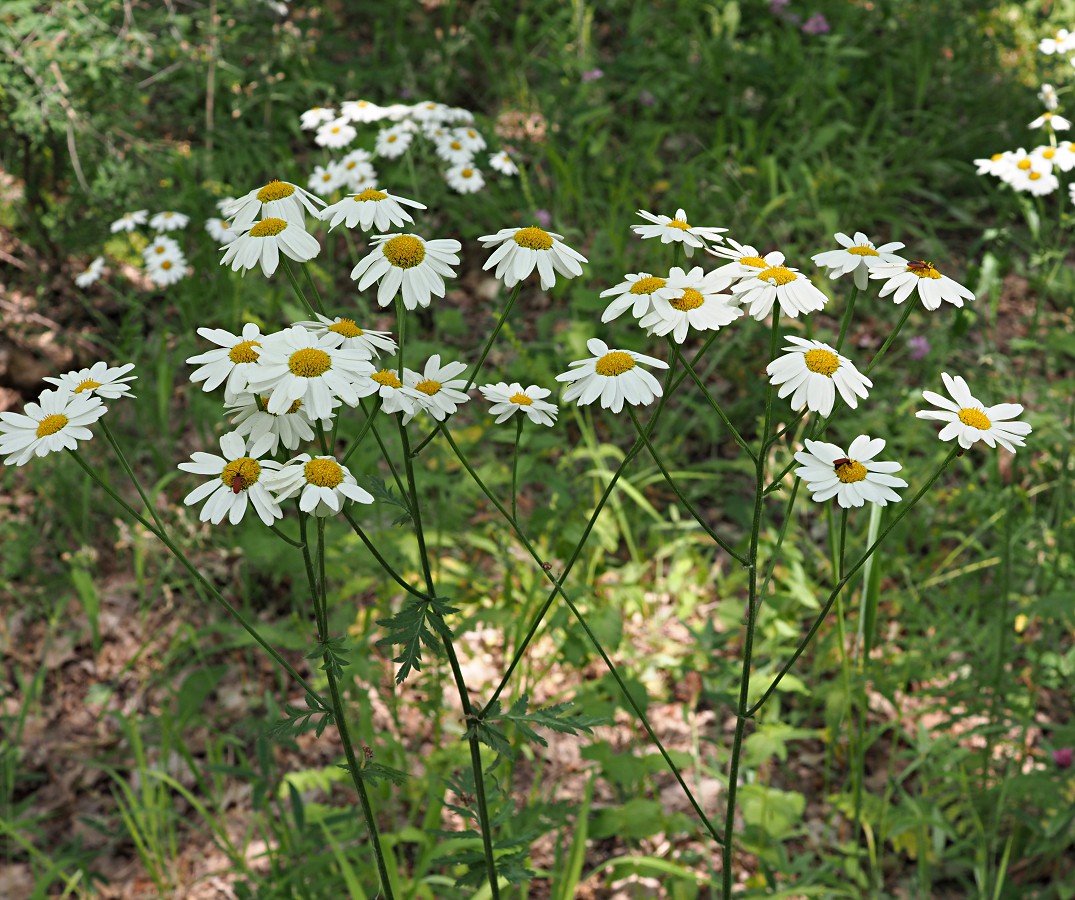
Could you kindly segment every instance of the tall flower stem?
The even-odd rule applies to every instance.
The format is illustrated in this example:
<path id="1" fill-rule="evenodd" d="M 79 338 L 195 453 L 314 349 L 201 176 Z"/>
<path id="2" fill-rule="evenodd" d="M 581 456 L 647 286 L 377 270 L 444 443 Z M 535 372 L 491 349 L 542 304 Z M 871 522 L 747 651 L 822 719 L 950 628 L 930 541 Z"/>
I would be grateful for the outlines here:
<path id="1" fill-rule="evenodd" d="M 517 496 L 518 474 L 518 459 L 524 418 L 521 414 L 516 417 L 516 432 L 513 450 L 512 465 L 511 510 L 511 522 L 517 522 Z"/>
<path id="2" fill-rule="evenodd" d="M 702 393 L 711 407 L 729 430 L 737 444 L 747 453 L 752 460 L 756 462 L 756 454 L 727 417 L 720 405 L 712 396 L 705 384 L 696 373 L 692 364 L 685 359 L 674 342 L 670 341 L 673 353 L 673 358 L 678 359 L 683 363 L 687 375 L 691 378 Z"/>
<path id="3" fill-rule="evenodd" d="M 857 286 L 853 284 L 850 295 L 841 324 L 839 335 L 835 347 L 836 353 L 840 352 L 846 337 L 851 322 L 853 318 L 854 307 L 859 294 L 859 290 Z"/>
<path id="4" fill-rule="evenodd" d="M 280 258 L 281 265 L 285 272 L 289 280 L 296 295 L 308 311 L 316 317 L 317 310 L 312 305 L 302 290 L 292 269 L 286 257 L 282 256 Z"/>
<path id="5" fill-rule="evenodd" d="M 322 646 L 323 669 L 327 676 L 335 724 L 343 747 L 348 769 L 360 801 L 366 826 L 375 855 L 382 891 L 388 900 L 394 898 L 377 824 L 368 793 L 354 749 L 346 717 L 346 712 L 337 676 L 338 664 L 329 645 L 329 627 L 327 605 L 327 589 L 325 573 L 325 524 L 323 518 L 317 518 L 317 531 L 318 535 L 317 556 L 319 576 L 315 574 L 307 536 L 307 514 L 300 511 L 299 516 L 303 558 L 314 608 L 319 642 Z"/>
<path id="6" fill-rule="evenodd" d="M 894 341 L 908 319 L 913 308 L 912 297 L 906 300 L 906 306 L 901 317 L 887 339 L 886 339 L 862 374 L 868 376 Z"/>
<path id="7" fill-rule="evenodd" d="M 325 312 L 320 293 L 310 271 L 310 264 L 307 262 L 301 265 L 302 270 L 311 289 L 317 311 L 322 315 L 325 315 Z"/>

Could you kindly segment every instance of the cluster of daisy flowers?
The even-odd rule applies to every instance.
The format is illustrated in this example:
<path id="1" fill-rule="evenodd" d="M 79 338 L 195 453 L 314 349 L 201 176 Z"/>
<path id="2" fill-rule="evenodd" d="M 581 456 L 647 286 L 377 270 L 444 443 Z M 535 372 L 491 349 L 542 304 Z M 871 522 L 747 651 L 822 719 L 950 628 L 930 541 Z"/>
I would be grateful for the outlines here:
<path id="1" fill-rule="evenodd" d="M 488 152 L 487 141 L 474 126 L 474 116 L 467 110 L 427 100 L 412 105 L 400 104 L 380 105 L 364 100 L 342 102 L 339 107 L 314 107 L 301 114 L 301 128 L 315 132 L 314 140 L 317 145 L 330 150 L 344 150 L 358 140 L 360 130 L 375 125 L 378 129 L 372 141 L 372 150 L 359 147 L 352 149 L 342 157 L 316 166 L 309 178 L 308 188 L 328 194 L 341 189 L 355 194 L 378 185 L 378 174 L 374 166 L 375 159 L 397 159 L 410 151 L 416 136 L 430 143 L 448 185 L 458 193 L 474 193 L 485 187 L 485 178 L 479 163 L 480 158 L 500 174 L 510 176 L 518 174 L 518 167 L 506 151 Z"/>
<path id="2" fill-rule="evenodd" d="M 158 287 L 165 287 L 176 283 L 186 277 L 190 270 L 186 257 L 178 241 L 169 236 L 169 232 L 185 229 L 189 222 L 189 217 L 182 213 L 174 211 L 163 211 L 150 216 L 148 210 L 140 209 L 123 215 L 110 224 L 110 233 L 133 233 L 141 227 L 148 227 L 153 233 L 153 237 L 142 249 L 141 253 L 146 273 L 151 282 Z M 104 256 L 97 256 L 75 279 L 76 286 L 85 289 L 97 282 L 104 275 L 105 261 Z"/>

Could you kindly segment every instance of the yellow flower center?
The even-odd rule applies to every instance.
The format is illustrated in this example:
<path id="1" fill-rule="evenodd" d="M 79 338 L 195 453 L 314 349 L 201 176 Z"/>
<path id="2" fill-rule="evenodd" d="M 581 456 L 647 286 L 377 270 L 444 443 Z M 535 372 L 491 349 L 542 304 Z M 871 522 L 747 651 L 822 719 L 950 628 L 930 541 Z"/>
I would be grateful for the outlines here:
<path id="1" fill-rule="evenodd" d="M 258 237 L 275 236 L 282 232 L 287 228 L 288 224 L 285 220 L 278 218 L 270 217 L 262 220 L 252 227 L 248 233 L 252 237 Z"/>
<path id="2" fill-rule="evenodd" d="M 75 395 L 88 391 L 92 391 L 102 386 L 100 383 L 92 379 L 86 379 L 79 384 L 74 390 Z"/>
<path id="3" fill-rule="evenodd" d="M 349 171 L 353 169 L 357 166 L 357 161 L 352 160 L 345 163 L 345 168 Z"/>
<path id="4" fill-rule="evenodd" d="M 630 288 L 630 293 L 637 295 L 647 295 L 666 286 L 666 279 L 655 276 L 647 276 L 636 281 Z"/>
<path id="5" fill-rule="evenodd" d="M 1052 159 L 1056 154 L 1056 150 L 1050 147 L 1045 149 L 1041 154 L 1043 158 L 1048 159 Z"/>
<path id="6" fill-rule="evenodd" d="M 872 247 L 865 245 L 858 245 L 847 249 L 849 254 L 860 256 L 879 256 L 879 253 Z"/>
<path id="7" fill-rule="evenodd" d="M 1023 158 L 1016 164 L 1019 169 L 1024 171 L 1030 169 L 1031 163 L 1029 159 Z"/>
<path id="8" fill-rule="evenodd" d="M 1039 180 L 1042 176 L 1041 173 L 1035 172 L 1031 172 L 1028 177 L 1028 180 L 1033 181 Z"/>
<path id="9" fill-rule="evenodd" d="M 966 425 L 983 431 L 991 428 L 991 421 L 982 410 L 975 408 L 961 408 L 957 416 L 961 422 Z"/>
<path id="10" fill-rule="evenodd" d="M 834 463 L 834 470 L 837 475 L 840 482 L 845 484 L 863 481 L 867 475 L 867 471 L 864 465 L 856 460 L 847 459 L 843 459 Z"/>
<path id="11" fill-rule="evenodd" d="M 667 223 L 667 227 L 687 231 L 691 226 L 685 221 L 677 218 L 673 218 Z"/>
<path id="12" fill-rule="evenodd" d="M 162 245 L 158 245 L 154 247 L 154 252 L 159 255 L 159 254 L 163 254 L 166 252 L 166 248 Z"/>
<path id="13" fill-rule="evenodd" d="M 232 347 L 228 355 L 230 360 L 234 363 L 253 363 L 259 358 L 259 352 L 253 349 L 262 345 L 256 340 L 241 341 Z"/>
<path id="14" fill-rule="evenodd" d="M 325 172 L 322 176 L 323 183 L 332 180 L 332 174 L 329 172 Z"/>
<path id="15" fill-rule="evenodd" d="M 369 377 L 383 386 L 388 386 L 392 388 L 398 389 L 402 387 L 402 383 L 394 371 L 383 369 Z"/>
<path id="16" fill-rule="evenodd" d="M 261 467 L 257 460 L 249 457 L 245 457 L 228 462 L 220 476 L 223 483 L 234 490 L 238 480 L 238 485 L 242 491 L 247 489 L 259 480 Z"/>
<path id="17" fill-rule="evenodd" d="M 758 279 L 778 286 L 782 286 L 795 280 L 798 276 L 788 268 L 784 266 L 771 266 L 762 270 L 757 276 Z"/>
<path id="18" fill-rule="evenodd" d="M 441 390 L 442 386 L 440 382 L 430 379 L 426 379 L 421 381 L 416 385 L 416 389 L 429 396 L 432 396 L 436 394 Z"/>
<path id="19" fill-rule="evenodd" d="M 617 350 L 604 355 L 596 362 L 595 369 L 597 374 L 608 377 L 616 377 L 634 368 L 636 364 L 630 353 Z"/>
<path id="20" fill-rule="evenodd" d="M 829 350 L 815 348 L 808 351 L 804 354 L 806 366 L 811 372 L 830 377 L 838 370 L 840 364 L 838 356 Z"/>
<path id="21" fill-rule="evenodd" d="M 518 392 L 508 398 L 510 403 L 511 402 L 521 406 L 531 406 L 534 400 L 524 393 Z"/>
<path id="22" fill-rule="evenodd" d="M 681 297 L 669 300 L 671 306 L 680 311 L 688 311 L 702 306 L 704 302 L 704 296 L 697 290 L 690 288 L 685 288 Z"/>
<path id="23" fill-rule="evenodd" d="M 171 218 L 174 214 L 171 212 L 166 212 L 162 214 L 163 219 L 164 218 Z"/>
<path id="24" fill-rule="evenodd" d="M 390 135 L 386 139 L 388 143 L 394 143 L 397 139 L 398 136 L 394 134 Z"/>
<path id="25" fill-rule="evenodd" d="M 462 150 L 462 144 L 457 141 L 452 141 L 449 146 L 453 150 Z"/>
<path id="26" fill-rule="evenodd" d="M 339 126 L 335 126 L 331 128 L 331 133 L 335 134 L 339 133 L 340 129 L 340 127 Z"/>
<path id="27" fill-rule="evenodd" d="M 1003 157 L 1003 153 L 996 153 L 991 156 L 991 162 L 996 162 L 1000 161 Z"/>
<path id="28" fill-rule="evenodd" d="M 907 264 L 907 270 L 920 278 L 941 279 L 941 273 L 937 270 L 932 262 L 924 261 L 912 261 Z"/>
<path id="29" fill-rule="evenodd" d="M 413 268 L 421 264 L 425 256 L 425 248 L 423 242 L 414 236 L 406 235 L 401 235 L 391 239 L 382 245 L 382 252 L 392 265 L 405 269 Z"/>
<path id="30" fill-rule="evenodd" d="M 512 238 L 521 247 L 537 250 L 546 251 L 551 249 L 553 245 L 553 239 L 547 232 L 540 228 L 535 226 L 520 229 Z"/>
<path id="31" fill-rule="evenodd" d="M 331 459 L 315 458 L 305 464 L 304 471 L 305 477 L 308 483 L 321 487 L 336 488 L 344 479 L 342 469 L 336 461 Z"/>
<path id="32" fill-rule="evenodd" d="M 66 426 L 69 420 L 64 414 L 52 414 L 42 419 L 39 423 L 36 432 L 36 437 L 42 438 L 56 433 Z"/>
<path id="33" fill-rule="evenodd" d="M 762 257 L 754 255 L 756 256 L 747 256 L 741 257 L 738 261 L 740 265 L 761 269 L 765 269 L 768 265 Z"/>
<path id="34" fill-rule="evenodd" d="M 353 196 L 352 199 L 357 202 L 375 201 L 379 201 L 387 199 L 387 194 L 372 188 L 368 188 L 360 193 Z"/>
<path id="35" fill-rule="evenodd" d="M 364 334 L 363 330 L 357 326 L 354 320 L 345 318 L 328 327 L 328 331 L 340 334 L 347 338 L 354 338 Z"/>
<path id="36" fill-rule="evenodd" d="M 474 173 L 473 169 L 469 168 L 464 168 L 466 169 L 461 170 L 461 177 L 468 178 L 472 177 Z"/>
<path id="37" fill-rule="evenodd" d="M 166 260 L 161 263 L 161 268 L 166 271 L 171 269 L 173 264 L 170 260 Z"/>
<path id="38" fill-rule="evenodd" d="M 306 348 L 294 352 L 289 358 L 288 367 L 295 376 L 310 378 L 319 377 L 331 368 L 332 362 L 331 357 L 324 351 L 312 348 Z"/>
<path id="39" fill-rule="evenodd" d="M 1054 115 L 1054 113 L 1050 112 L 1045 112 L 1042 117 L 1046 120 L 1050 120 Z"/>
<path id="40" fill-rule="evenodd" d="M 292 185 L 278 180 L 273 180 L 257 192 L 256 199 L 263 203 L 280 200 L 292 195 L 296 189 Z"/>

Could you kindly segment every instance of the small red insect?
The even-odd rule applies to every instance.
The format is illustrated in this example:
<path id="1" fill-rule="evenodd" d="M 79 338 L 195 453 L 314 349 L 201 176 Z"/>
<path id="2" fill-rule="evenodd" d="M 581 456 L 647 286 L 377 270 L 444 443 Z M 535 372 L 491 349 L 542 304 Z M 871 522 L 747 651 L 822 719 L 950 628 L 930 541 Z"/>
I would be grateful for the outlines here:
<path id="1" fill-rule="evenodd" d="M 232 480 L 231 486 L 234 493 L 239 494 L 243 487 L 243 480 L 241 475 L 237 473 Z"/>
<path id="2" fill-rule="evenodd" d="M 837 458 L 833 463 L 834 469 L 837 469 L 845 465 L 852 465 L 852 460 L 848 458 Z"/>

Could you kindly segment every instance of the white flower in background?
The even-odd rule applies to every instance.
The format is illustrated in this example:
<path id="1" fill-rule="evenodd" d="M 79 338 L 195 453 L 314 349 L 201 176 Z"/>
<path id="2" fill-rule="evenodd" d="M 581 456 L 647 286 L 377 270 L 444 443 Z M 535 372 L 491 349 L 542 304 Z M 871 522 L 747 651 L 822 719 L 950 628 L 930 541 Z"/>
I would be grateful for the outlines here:
<path id="1" fill-rule="evenodd" d="M 615 413 L 620 413 L 625 402 L 631 405 L 647 405 L 662 394 L 661 385 L 653 375 L 640 366 L 644 364 L 664 369 L 668 368 L 668 364 L 658 359 L 632 351 L 609 348 L 602 340 L 594 338 L 586 342 L 592 358 L 571 362 L 569 371 L 556 376 L 557 381 L 570 383 L 561 398 L 565 403 L 577 400 L 579 405 L 586 405 L 600 399 L 602 407 L 611 409 Z"/>
<path id="2" fill-rule="evenodd" d="M 379 131 L 375 144 L 375 152 L 377 156 L 388 158 L 397 158 L 404 154 L 413 140 L 413 132 L 398 125 Z"/>
<path id="3" fill-rule="evenodd" d="M 159 235 L 142 250 L 143 259 L 148 264 L 155 260 L 171 259 L 175 260 L 180 258 L 184 255 L 180 246 L 177 241 L 165 235 Z"/>
<path id="4" fill-rule="evenodd" d="M 1024 412 L 1022 405 L 1008 403 L 986 406 L 972 395 L 966 381 L 961 377 L 942 373 L 942 381 L 955 403 L 940 394 L 923 390 L 923 398 L 940 409 L 918 411 L 916 418 L 946 422 L 938 436 L 943 441 L 957 439 L 962 448 L 968 449 L 979 440 L 994 448 L 997 444 L 1014 453 L 1016 447 L 1025 446 L 1025 436 L 1030 434 L 1033 428 L 1027 423 L 1013 420 Z"/>
<path id="5" fill-rule="evenodd" d="M 668 287 L 666 278 L 643 272 L 635 274 L 627 274 L 624 281 L 614 287 L 601 292 L 600 297 L 614 297 L 602 314 L 601 320 L 604 324 L 613 320 L 629 309 L 636 319 L 640 319 L 653 308 L 654 301 L 659 295 L 667 299 L 675 292 Z"/>
<path id="6" fill-rule="evenodd" d="M 884 279 L 886 282 L 878 294 L 882 298 L 892 294 L 895 304 L 903 303 L 916 290 L 926 310 L 936 310 L 944 300 L 962 308 L 964 300 L 974 300 L 974 293 L 940 272 L 931 261 L 919 260 L 908 261 L 902 259 L 896 263 L 882 263 L 874 265 L 870 272 L 871 279 Z"/>
<path id="7" fill-rule="evenodd" d="M 33 457 L 43 457 L 49 453 L 65 449 L 76 449 L 78 441 L 90 440 L 93 435 L 87 426 L 98 420 L 107 410 L 100 398 L 89 393 L 76 394 L 64 389 L 44 389 L 36 401 L 26 403 L 22 414 L 4 411 L 0 413 L 0 451 L 6 465 L 22 466 Z"/>
<path id="8" fill-rule="evenodd" d="M 489 412 L 495 417 L 495 424 L 501 424 L 520 411 L 532 422 L 539 425 L 554 426 L 558 411 L 558 405 L 545 401 L 552 391 L 533 385 L 523 388 L 520 382 L 508 383 L 500 382 L 482 386 L 478 388 L 486 400 L 491 404 Z"/>
<path id="9" fill-rule="evenodd" d="M 1019 177 L 1019 173 L 1029 171 L 1033 165 L 1033 160 L 1028 152 L 1024 148 L 1020 148 L 1015 151 L 1009 151 L 1007 154 L 1009 164 L 998 172 L 998 176 L 1007 183 L 1011 184 L 1013 180 Z"/>
<path id="10" fill-rule="evenodd" d="M 206 220 L 205 229 L 212 239 L 222 246 L 226 245 L 234 241 L 237 235 L 228 228 L 228 223 L 223 219 L 212 217 Z"/>
<path id="11" fill-rule="evenodd" d="M 690 330 L 718 330 L 744 314 L 731 296 L 722 292 L 728 285 L 728 280 L 717 272 L 705 274 L 701 267 L 694 267 L 689 273 L 678 267 L 672 267 L 667 281 L 666 290 L 671 292 L 667 297 L 664 291 L 653 300 L 653 308 L 638 321 L 651 334 L 662 336 L 670 334 L 677 343 L 683 343 Z"/>
<path id="12" fill-rule="evenodd" d="M 232 205 L 223 210 L 223 215 L 230 218 L 230 230 L 238 234 L 246 230 L 259 218 L 280 218 L 304 228 L 305 222 L 304 209 L 317 219 L 319 211 L 317 204 L 324 207 L 325 201 L 292 183 L 275 180 L 233 201 Z"/>
<path id="13" fill-rule="evenodd" d="M 469 126 L 454 129 L 453 135 L 467 148 L 473 153 L 477 153 L 485 149 L 487 145 L 485 140 L 477 130 Z"/>
<path id="14" fill-rule="evenodd" d="M 412 112 L 412 106 L 406 104 L 394 103 L 383 107 L 384 114 L 382 118 L 405 124 L 409 124 L 409 117 Z"/>
<path id="15" fill-rule="evenodd" d="M 189 376 L 192 383 L 204 382 L 202 390 L 209 393 L 225 382 L 225 402 L 232 403 L 241 394 L 247 390 L 247 377 L 256 363 L 267 340 L 256 323 L 245 323 L 239 336 L 222 329 L 201 327 L 197 331 L 198 335 L 215 344 L 218 348 L 187 358 L 185 363 L 199 367 Z"/>
<path id="16" fill-rule="evenodd" d="M 1051 172 L 1051 167 L 1038 169 L 1033 166 L 1029 171 L 1021 172 L 1011 179 L 1010 184 L 1015 191 L 1030 193 L 1035 196 L 1045 196 L 1059 189 L 1059 178 Z"/>
<path id="17" fill-rule="evenodd" d="M 349 229 L 357 225 L 364 231 L 386 232 L 390 227 L 400 227 L 413 222 L 411 215 L 402 206 L 423 210 L 427 207 L 416 201 L 393 195 L 386 191 L 368 188 L 327 207 L 321 213 L 322 220 L 329 222 L 330 230 L 342 222 Z"/>
<path id="18" fill-rule="evenodd" d="M 184 499 L 184 504 L 190 506 L 206 500 L 199 515 L 199 521 L 219 524 L 226 516 L 231 524 L 238 524 L 251 503 L 264 524 L 270 525 L 283 515 L 278 503 L 267 490 L 264 477 L 271 471 L 278 469 L 280 464 L 274 461 L 259 459 L 268 451 L 273 438 L 267 435 L 248 446 L 243 437 L 236 432 L 230 432 L 220 437 L 221 456 L 199 451 L 192 454 L 191 461 L 178 464 L 180 470 L 199 475 L 211 476 L 210 480 L 191 491 Z"/>
<path id="19" fill-rule="evenodd" d="M 974 162 L 977 167 L 976 174 L 981 175 L 987 174 L 1005 180 L 1014 164 L 1012 151 L 1004 151 L 985 158 L 975 159 Z"/>
<path id="20" fill-rule="evenodd" d="M 726 246 L 722 245 L 707 247 L 708 252 L 718 257 L 731 260 L 714 271 L 734 280 L 746 279 L 756 276 L 760 271 L 765 269 L 769 266 L 765 259 L 755 247 L 748 245 L 743 245 L 730 238 L 724 238 Z"/>
<path id="21" fill-rule="evenodd" d="M 459 125 L 469 125 L 474 123 L 474 115 L 468 110 L 458 107 L 452 107 L 447 110 L 445 114 L 445 121 L 451 123 Z"/>
<path id="22" fill-rule="evenodd" d="M 784 255 L 776 250 L 763 257 L 766 267 L 732 285 L 732 291 L 743 304 L 749 307 L 748 312 L 757 321 L 763 320 L 770 312 L 774 304 L 778 301 L 782 311 L 790 317 L 795 318 L 801 313 L 805 314 L 822 309 L 827 301 L 826 296 L 801 273 L 796 269 L 784 265 Z"/>
<path id="23" fill-rule="evenodd" d="M 1058 95 L 1054 86 L 1048 83 L 1043 83 L 1038 94 L 1039 99 L 1045 107 L 1047 111 L 1055 111 L 1058 107 Z"/>
<path id="24" fill-rule="evenodd" d="M 454 166 L 471 163 L 475 152 L 464 146 L 463 142 L 456 135 L 449 133 L 448 137 L 437 142 L 435 150 L 438 157 Z"/>
<path id="25" fill-rule="evenodd" d="M 216 210 L 223 216 L 225 216 L 227 210 L 235 206 L 238 201 L 237 198 L 229 197 L 224 197 L 216 201 Z"/>
<path id="26" fill-rule="evenodd" d="M 410 114 L 414 121 L 421 123 L 432 122 L 442 122 L 446 120 L 448 112 L 448 107 L 441 103 L 427 100 L 415 104 L 411 107 Z"/>
<path id="27" fill-rule="evenodd" d="M 86 288 L 98 281 L 102 274 L 105 266 L 105 261 L 103 256 L 97 256 L 85 270 L 75 277 L 75 284 L 80 288 Z"/>
<path id="28" fill-rule="evenodd" d="M 265 277 L 271 276 L 278 266 L 281 250 L 288 257 L 299 262 L 304 262 L 316 256 L 320 250 L 319 242 L 298 224 L 290 223 L 283 219 L 269 217 L 259 222 L 226 246 L 220 265 L 230 265 L 233 271 L 248 270 L 260 264 Z"/>
<path id="29" fill-rule="evenodd" d="M 319 125 L 315 137 L 315 143 L 319 146 L 332 149 L 336 149 L 344 147 L 351 143 L 357 135 L 357 130 L 344 118 L 339 118 Z"/>
<path id="30" fill-rule="evenodd" d="M 872 439 L 867 435 L 860 435 L 849 446 L 846 453 L 837 445 L 819 441 L 805 440 L 807 451 L 796 452 L 794 458 L 801 464 L 794 473 L 805 481 L 814 501 L 822 502 L 835 497 L 841 508 L 862 507 L 866 501 L 883 506 L 901 499 L 894 489 L 907 487 L 906 481 L 892 474 L 902 469 L 901 463 L 875 461 L 875 457 L 884 449 L 886 442 L 881 438 Z"/>
<path id="31" fill-rule="evenodd" d="M 1053 37 L 1042 39 L 1039 44 L 1038 50 L 1042 53 L 1048 55 L 1052 55 L 1058 53 L 1062 54 L 1068 52 L 1075 47 L 1075 35 L 1070 34 L 1067 29 L 1059 29 Z"/>
<path id="32" fill-rule="evenodd" d="M 47 376 L 42 379 L 63 390 L 67 390 L 76 395 L 88 393 L 110 400 L 118 399 L 122 397 L 133 397 L 130 382 L 136 380 L 137 376 L 126 374 L 134 369 L 134 363 L 129 363 L 112 368 L 105 361 L 98 361 L 90 367 L 68 372 L 58 377 Z"/>
<path id="33" fill-rule="evenodd" d="M 684 209 L 678 209 L 674 218 L 663 215 L 655 215 L 643 210 L 638 210 L 638 215 L 653 224 L 631 226 L 631 230 L 644 239 L 658 238 L 665 244 L 676 242 L 683 243 L 686 255 L 692 256 L 695 248 L 706 247 L 706 241 L 722 242 L 721 233 L 728 230 L 724 228 L 708 227 L 694 227 L 689 224 Z"/>
<path id="34" fill-rule="evenodd" d="M 766 369 L 772 385 L 779 387 L 778 395 L 781 399 L 791 394 L 791 407 L 799 411 L 803 406 L 826 417 L 831 414 L 837 389 L 850 408 L 857 408 L 859 398 L 866 399 L 872 382 L 858 371 L 851 361 L 823 342 L 786 335 L 785 354 L 769 363 Z"/>
<path id="35" fill-rule="evenodd" d="M 316 106 L 307 110 L 301 114 L 300 123 L 302 130 L 313 130 L 325 123 L 330 122 L 336 118 L 336 114 L 332 107 L 322 107 Z"/>
<path id="36" fill-rule="evenodd" d="M 189 267 L 185 257 L 181 254 L 177 256 L 163 257 L 154 257 L 146 260 L 146 272 L 150 280 L 157 286 L 167 286 L 177 283 L 189 274 Z"/>
<path id="37" fill-rule="evenodd" d="M 332 456 L 311 457 L 308 453 L 303 453 L 286 463 L 283 467 L 267 476 L 266 482 L 269 489 L 275 493 L 277 502 L 282 502 L 298 494 L 300 511 L 322 517 L 338 513 L 346 501 L 370 504 L 374 502 L 373 496 L 358 485 L 353 475 Z"/>
<path id="38" fill-rule="evenodd" d="M 1075 182 L 1071 183 L 1068 189 L 1069 193 L 1069 197 L 1074 205 L 1075 203 Z"/>
<path id="39" fill-rule="evenodd" d="M 288 450 L 295 450 L 302 441 L 311 441 L 316 437 L 311 421 L 302 408 L 301 400 L 294 401 L 289 408 L 278 414 L 267 412 L 268 397 L 260 397 L 252 393 L 244 393 L 226 406 L 225 412 L 229 417 L 236 433 L 245 437 L 252 443 L 260 440 L 266 435 L 271 435 L 273 439 L 268 448 L 269 454 L 275 454 L 281 444 Z"/>
<path id="40" fill-rule="evenodd" d="M 1061 172 L 1067 172 L 1075 168 L 1075 152 L 1070 141 L 1061 141 L 1056 148 L 1046 145 L 1035 148 L 1030 154 L 1031 168 L 1041 171 L 1051 171 L 1058 168 Z"/>
<path id="41" fill-rule="evenodd" d="M 408 386 L 400 378 L 396 369 L 383 368 L 361 379 L 356 386 L 359 396 L 363 398 L 375 395 L 380 399 L 382 411 L 390 414 L 400 412 L 409 417 L 426 407 L 427 396 Z"/>
<path id="42" fill-rule="evenodd" d="M 449 168 L 445 174 L 445 179 L 451 188 L 461 194 L 475 193 L 483 188 L 485 184 L 484 178 L 481 171 L 468 162 Z"/>
<path id="43" fill-rule="evenodd" d="M 387 306 L 397 294 L 401 293 L 405 307 L 411 311 L 419 306 L 428 307 L 432 296 L 443 297 L 446 289 L 443 278 L 456 276 L 451 266 L 459 263 L 460 242 L 451 239 L 427 240 L 412 234 L 395 234 L 391 235 L 374 235 L 374 249 L 355 266 L 351 273 L 351 278 L 358 281 L 358 289 L 363 290 L 379 280 L 377 301 L 380 306 Z"/>
<path id="44" fill-rule="evenodd" d="M 374 370 L 365 348 L 342 349 L 337 334 L 315 335 L 301 326 L 293 326 L 274 336 L 271 342 L 262 348 L 257 364 L 247 372 L 248 387 L 253 393 L 271 393 L 267 408 L 269 412 L 278 414 L 290 409 L 295 400 L 301 400 L 303 409 L 311 419 L 329 419 L 333 412 L 332 398 L 336 398 L 354 407 L 360 397 L 355 384 Z"/>
<path id="45" fill-rule="evenodd" d="M 581 264 L 588 260 L 562 242 L 562 235 L 533 226 L 522 228 L 507 228 L 479 238 L 485 248 L 499 245 L 482 267 L 484 271 L 496 266 L 494 276 L 509 288 L 526 278 L 537 269 L 542 290 L 549 290 L 555 283 L 556 272 L 568 279 L 582 274 Z"/>
<path id="46" fill-rule="evenodd" d="M 326 166 L 316 165 L 308 180 L 308 187 L 312 190 L 316 190 L 325 195 L 329 194 L 341 187 L 347 182 L 342 168 L 337 163 L 330 163 Z"/>
<path id="47" fill-rule="evenodd" d="M 869 268 L 878 261 L 895 262 L 900 258 L 892 253 L 906 246 L 901 242 L 889 242 L 878 247 L 862 232 L 856 232 L 853 239 L 842 233 L 836 233 L 834 237 L 842 249 L 821 252 L 810 258 L 819 267 L 829 269 L 830 278 L 835 279 L 844 275 L 853 274 L 855 286 L 860 290 L 865 290 L 868 284 Z"/>
<path id="48" fill-rule="evenodd" d="M 1028 128 L 1050 128 L 1055 131 L 1069 130 L 1071 127 L 1071 121 L 1051 111 L 1047 111 L 1029 123 Z"/>
<path id="49" fill-rule="evenodd" d="M 355 101 L 344 101 L 340 108 L 340 117 L 352 122 L 367 123 L 377 121 L 385 117 L 386 113 L 382 107 L 369 101 L 360 99 Z"/>
<path id="50" fill-rule="evenodd" d="M 467 370 L 467 364 L 460 362 L 452 362 L 441 365 L 440 354 L 435 354 L 427 360 L 422 374 L 405 368 L 403 381 L 405 385 L 426 396 L 422 406 L 438 421 L 443 421 L 457 411 L 458 407 L 470 399 L 464 391 L 467 384 L 466 380 L 458 377 Z M 406 425 L 410 417 L 405 416 L 403 421 Z"/>
<path id="51" fill-rule="evenodd" d="M 504 175 L 513 176 L 519 173 L 519 168 L 506 151 L 502 150 L 497 153 L 490 155 L 488 161 L 491 168 Z"/>
<path id="52" fill-rule="evenodd" d="M 342 158 L 337 165 L 340 171 L 346 186 L 354 193 L 376 185 L 377 173 L 371 162 L 371 154 L 361 149 L 356 149 Z"/>
<path id="53" fill-rule="evenodd" d="M 181 213 L 170 211 L 165 211 L 154 215 L 149 221 L 149 226 L 157 231 L 164 232 L 184 229 L 189 222 L 189 217 Z"/>
<path id="54" fill-rule="evenodd" d="M 117 233 L 121 231 L 133 232 L 137 226 L 146 224 L 148 214 L 148 210 L 144 209 L 127 213 L 111 223 L 110 228 L 111 233 Z"/>
<path id="55" fill-rule="evenodd" d="M 382 352 L 391 354 L 396 351 L 397 345 L 388 332 L 364 330 L 357 325 L 354 319 L 340 317 L 330 318 L 316 313 L 317 321 L 305 321 L 294 323 L 317 335 L 334 334 L 341 338 L 339 346 L 344 349 L 363 349 L 371 359 L 377 358 Z"/>
<path id="56" fill-rule="evenodd" d="M 451 139 L 451 128 L 445 123 L 426 122 L 421 125 L 422 134 L 429 140 L 435 144 L 440 144 L 440 143 Z"/>

